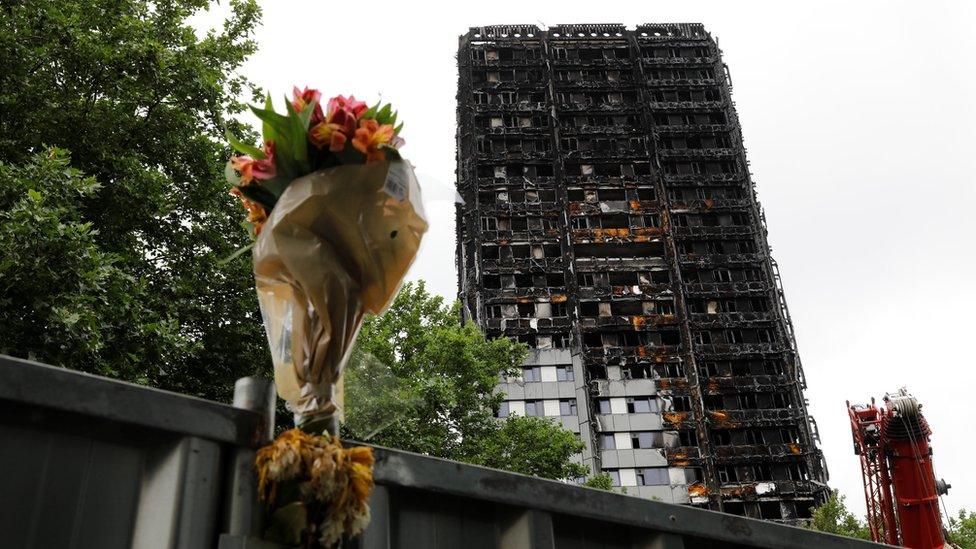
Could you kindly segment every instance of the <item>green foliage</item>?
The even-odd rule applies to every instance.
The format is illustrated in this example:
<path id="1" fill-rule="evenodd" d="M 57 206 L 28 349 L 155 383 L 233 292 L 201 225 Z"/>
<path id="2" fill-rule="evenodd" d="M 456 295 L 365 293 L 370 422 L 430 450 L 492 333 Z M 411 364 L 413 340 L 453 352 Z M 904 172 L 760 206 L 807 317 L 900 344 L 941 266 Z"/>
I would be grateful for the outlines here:
<path id="1" fill-rule="evenodd" d="M 968 512 L 964 509 L 961 509 L 956 517 L 949 517 L 948 522 L 948 541 L 957 547 L 964 549 L 976 549 L 976 512 Z"/>
<path id="2" fill-rule="evenodd" d="M 3 216 L 0 238 L 0 328 L 4 333 L 1 352 L 220 400 L 228 400 L 235 379 L 270 365 L 247 261 L 221 267 L 218 262 L 248 241 L 238 204 L 227 193 L 222 167 L 230 151 L 223 143 L 225 129 L 251 138 L 244 126 L 226 117 L 245 108 L 239 97 L 255 90 L 236 72 L 255 48 L 250 36 L 261 15 L 254 0 L 234 0 L 223 28 L 200 38 L 185 19 L 211 6 L 211 0 L 184 0 L 177 3 L 140 0 L 15 0 L 0 7 L 4 30 L 0 36 L 0 208 Z"/>
<path id="3" fill-rule="evenodd" d="M 540 417 L 509 417 L 501 422 L 501 427 L 483 441 L 479 452 L 475 460 L 478 464 L 494 468 L 503 469 L 533 476 L 556 479 L 571 479 L 585 476 L 589 471 L 588 467 L 569 461 L 569 457 L 581 453 L 585 445 L 576 434 L 556 424 L 553 420 Z"/>
<path id="4" fill-rule="evenodd" d="M 591 477 L 584 482 L 584 486 L 607 491 L 613 491 L 613 478 L 608 473 L 601 473 Z"/>
<path id="5" fill-rule="evenodd" d="M 574 434 L 543 418 L 510 418 L 502 422 L 494 418 L 503 397 L 494 390 L 502 376 L 515 374 L 525 355 L 525 346 L 506 339 L 486 340 L 476 325 L 459 323 L 459 304 L 448 306 L 441 297 L 428 293 L 423 282 L 405 284 L 389 310 L 383 316 L 366 318 L 347 372 L 347 434 L 354 437 L 373 435 L 369 442 L 434 456 L 556 479 L 576 477 L 586 473 L 586 469 L 571 462 L 571 457 L 582 450 L 582 443 Z M 390 375 L 376 374 L 387 367 Z"/>
<path id="6" fill-rule="evenodd" d="M 834 490 L 826 502 L 814 509 L 809 527 L 814 530 L 854 538 L 871 540 L 870 530 L 866 524 L 860 521 L 845 507 L 845 497 Z"/>

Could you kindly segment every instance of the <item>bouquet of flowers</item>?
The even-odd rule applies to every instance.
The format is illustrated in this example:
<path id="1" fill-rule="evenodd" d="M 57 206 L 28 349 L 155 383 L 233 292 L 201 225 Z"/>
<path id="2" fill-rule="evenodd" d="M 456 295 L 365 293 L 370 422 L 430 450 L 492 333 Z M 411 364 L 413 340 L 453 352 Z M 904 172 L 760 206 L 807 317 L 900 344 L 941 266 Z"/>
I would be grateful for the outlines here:
<path id="1" fill-rule="evenodd" d="M 319 90 L 295 88 L 283 114 L 275 112 L 269 95 L 263 108 L 251 107 L 263 124 L 263 143 L 260 148 L 242 142 L 227 134 L 233 149 L 243 154 L 230 159 L 225 170 L 233 195 L 239 198 L 254 229 L 253 264 L 261 312 L 273 358 L 276 387 L 302 430 L 317 436 L 333 428 L 342 408 L 341 374 L 366 312 L 379 314 L 389 305 L 412 262 L 427 226 L 416 177 L 411 166 L 401 158 L 398 149 L 403 143 L 396 115 L 390 104 L 369 106 L 351 96 L 335 96 L 323 107 Z M 287 480 L 269 472 L 294 469 L 293 463 L 285 464 L 269 458 L 262 462 L 261 478 Z M 336 460 L 336 479 L 352 478 L 342 471 L 343 460 Z M 314 443 L 324 448 L 339 443 L 337 439 L 323 439 Z M 318 524 L 319 531 L 339 532 L 333 524 Z M 307 478 L 300 470 L 289 478 Z M 348 524 L 364 524 L 363 520 L 344 520 Z M 307 518 L 311 528 L 317 526 L 312 517 Z"/>

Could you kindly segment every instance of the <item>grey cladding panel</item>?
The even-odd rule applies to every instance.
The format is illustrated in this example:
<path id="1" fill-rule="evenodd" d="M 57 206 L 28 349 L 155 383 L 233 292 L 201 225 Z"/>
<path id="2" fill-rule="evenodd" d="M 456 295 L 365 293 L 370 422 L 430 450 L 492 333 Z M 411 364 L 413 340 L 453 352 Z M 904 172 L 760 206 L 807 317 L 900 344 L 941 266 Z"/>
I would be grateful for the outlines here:
<path id="1" fill-rule="evenodd" d="M 68 435 L 57 435 L 41 431 L 29 431 L 0 424 L 0 435 L 4 451 L 0 453 L 0 468 L 4 473 L 0 478 L 0 538 L 13 547 L 32 549 L 96 547 L 100 549 L 128 548 L 132 533 L 132 517 L 139 490 L 138 480 L 142 464 L 140 451 L 115 444 Z"/>
<path id="2" fill-rule="evenodd" d="M 493 505 L 469 499 L 421 492 L 396 490 L 392 493 L 393 509 L 392 528 L 394 532 L 395 547 L 402 549 L 422 548 L 443 549 L 458 547 L 466 549 L 491 549 L 496 547 L 498 535 Z"/>

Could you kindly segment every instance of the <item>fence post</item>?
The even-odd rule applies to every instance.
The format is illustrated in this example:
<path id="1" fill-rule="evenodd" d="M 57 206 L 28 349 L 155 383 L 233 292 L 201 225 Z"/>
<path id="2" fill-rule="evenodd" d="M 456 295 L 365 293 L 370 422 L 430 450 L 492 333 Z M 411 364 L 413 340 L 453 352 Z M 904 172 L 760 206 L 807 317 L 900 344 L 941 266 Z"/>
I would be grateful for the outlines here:
<path id="1" fill-rule="evenodd" d="M 260 536 L 263 532 L 261 504 L 258 499 L 256 479 L 254 469 L 255 449 L 248 447 L 235 447 L 231 453 L 227 501 L 226 534 L 242 536 Z M 274 383 L 269 379 L 257 377 L 246 377 L 236 380 L 234 392 L 233 407 L 257 412 L 262 418 L 258 431 L 255 435 L 256 442 L 265 443 L 270 440 L 273 433 L 275 416 L 276 396 Z"/>

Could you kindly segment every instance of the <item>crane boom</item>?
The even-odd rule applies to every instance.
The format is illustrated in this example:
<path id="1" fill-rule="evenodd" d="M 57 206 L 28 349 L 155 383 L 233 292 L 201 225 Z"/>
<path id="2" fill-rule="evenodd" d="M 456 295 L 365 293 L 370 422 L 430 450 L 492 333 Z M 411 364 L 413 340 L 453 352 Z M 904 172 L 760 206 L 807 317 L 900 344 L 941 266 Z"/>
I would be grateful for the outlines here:
<path id="1" fill-rule="evenodd" d="M 873 541 L 919 549 L 942 549 L 945 545 L 944 530 L 941 520 L 938 497 L 947 492 L 949 485 L 935 479 L 929 442 L 931 431 L 921 411 L 921 404 L 903 388 L 896 393 L 885 395 L 885 407 L 877 407 L 873 398 L 870 405 L 847 405 L 854 443 L 854 451 L 860 458 L 869 526 Z"/>

